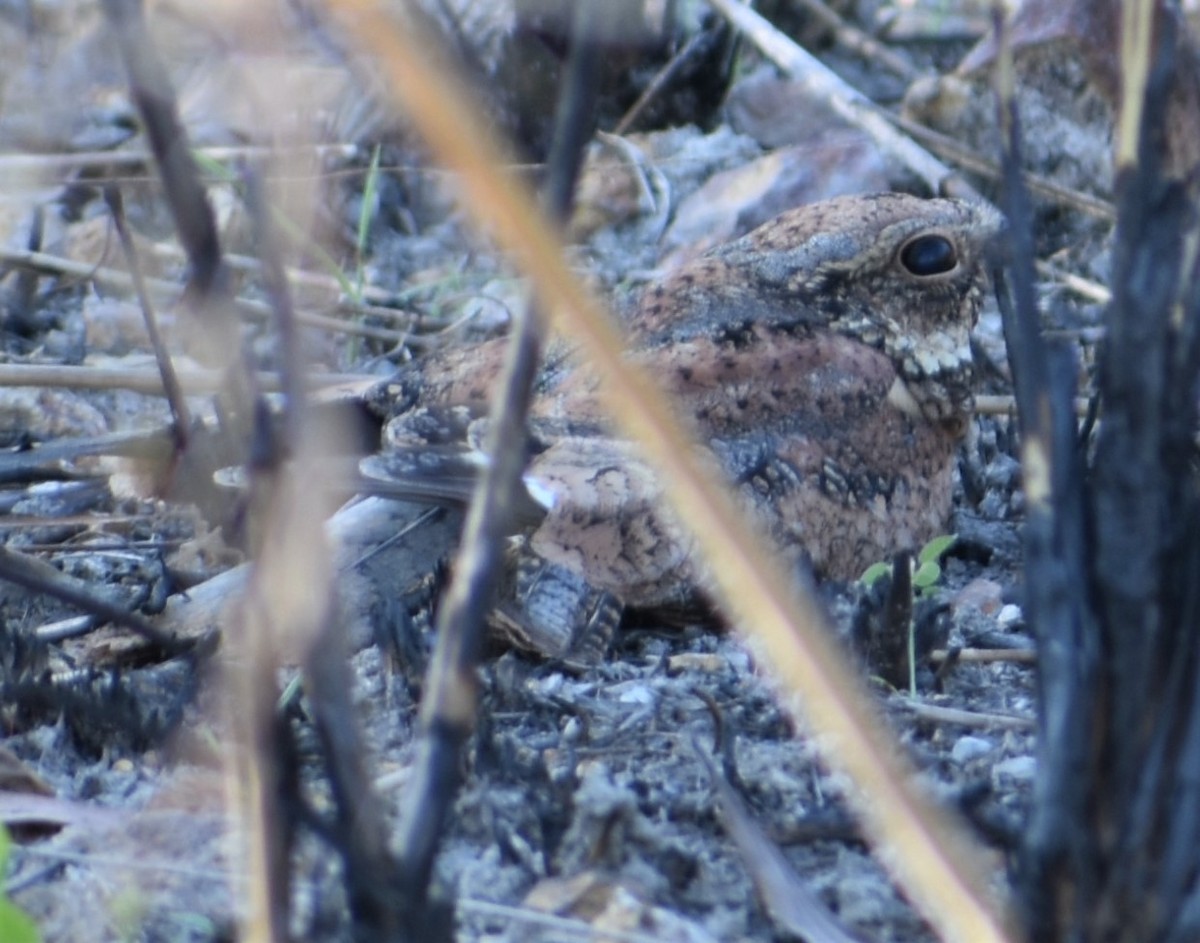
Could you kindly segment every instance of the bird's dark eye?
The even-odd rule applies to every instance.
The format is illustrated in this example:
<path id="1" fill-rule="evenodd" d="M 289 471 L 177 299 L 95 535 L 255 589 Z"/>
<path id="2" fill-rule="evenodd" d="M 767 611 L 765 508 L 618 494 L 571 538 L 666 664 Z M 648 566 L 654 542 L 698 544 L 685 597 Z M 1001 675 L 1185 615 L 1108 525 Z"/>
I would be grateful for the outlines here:
<path id="1" fill-rule="evenodd" d="M 900 253 L 900 262 L 909 273 L 922 277 L 931 276 L 945 273 L 954 269 L 958 263 L 956 251 L 952 242 L 944 236 L 935 234 L 929 234 L 915 237 L 903 247 Z"/>

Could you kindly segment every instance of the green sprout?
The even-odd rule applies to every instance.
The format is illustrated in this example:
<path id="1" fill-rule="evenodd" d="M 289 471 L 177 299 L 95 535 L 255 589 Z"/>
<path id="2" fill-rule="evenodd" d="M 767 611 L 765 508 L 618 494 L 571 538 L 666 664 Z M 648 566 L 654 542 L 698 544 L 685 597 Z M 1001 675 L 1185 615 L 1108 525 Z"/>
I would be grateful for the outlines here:
<path id="1" fill-rule="evenodd" d="M 957 539 L 957 534 L 948 534 L 935 537 L 923 546 L 915 559 L 911 576 L 912 598 L 909 608 L 911 613 L 911 603 L 930 595 L 942 577 L 940 559 L 953 545 Z M 916 696 L 916 660 L 915 621 L 910 617 L 907 635 L 907 648 L 910 696 Z M 860 582 L 869 589 L 884 575 L 892 576 L 892 562 L 880 561 L 869 566 L 860 577 Z"/>
<path id="2" fill-rule="evenodd" d="M 8 943 L 39 943 L 40 938 L 36 926 L 30 917 L 7 897 L 7 893 L 0 888 L 0 939 Z M 11 839 L 6 829 L 0 824 L 0 878 L 7 874 L 9 857 L 11 849 Z"/>
<path id="3" fill-rule="evenodd" d="M 940 559 L 953 545 L 957 539 L 957 534 L 947 534 L 935 537 L 923 546 L 917 555 L 916 566 L 912 575 L 912 582 L 916 596 L 920 598 L 926 595 L 936 586 L 942 575 Z M 880 561 L 868 566 L 858 581 L 870 589 L 883 575 L 892 575 L 892 562 Z"/>

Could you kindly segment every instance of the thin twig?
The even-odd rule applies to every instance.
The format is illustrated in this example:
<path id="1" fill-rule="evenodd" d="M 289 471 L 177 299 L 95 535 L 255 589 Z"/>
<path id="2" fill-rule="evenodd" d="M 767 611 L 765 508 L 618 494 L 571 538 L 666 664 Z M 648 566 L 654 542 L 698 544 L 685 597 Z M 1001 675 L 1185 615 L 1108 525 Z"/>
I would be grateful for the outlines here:
<path id="1" fill-rule="evenodd" d="M 134 289 L 142 310 L 147 332 L 158 367 L 164 392 L 172 413 L 175 444 L 178 451 L 186 450 L 191 422 L 190 413 L 172 359 L 159 330 L 155 311 L 144 281 L 133 239 L 127 224 L 120 190 L 113 185 L 104 187 L 104 196 L 122 245 Z"/>
<path id="2" fill-rule="evenodd" d="M 1059 282 L 1066 288 L 1088 301 L 1103 305 L 1109 304 L 1112 297 L 1112 292 L 1107 286 L 1071 273 L 1063 272 L 1050 263 L 1039 261 L 1035 263 L 1038 273 L 1044 278 Z"/>
<path id="3" fill-rule="evenodd" d="M 190 148 L 189 137 L 182 123 L 175 90 L 144 19 L 141 0 L 102 0 L 102 6 L 128 77 L 130 94 L 139 115 L 143 132 L 154 155 L 166 202 L 171 214 L 176 235 L 187 256 L 190 268 L 185 293 L 185 310 L 201 322 L 205 353 L 230 370 L 233 385 L 240 381 L 241 358 L 229 358 L 230 352 L 237 349 L 237 327 L 232 308 L 232 278 L 222 259 L 221 242 L 215 216 Z"/>
<path id="4" fill-rule="evenodd" d="M 285 270 L 289 284 L 295 289 L 307 289 L 325 293 L 334 299 L 334 311 L 357 316 L 372 316 L 405 322 L 407 328 L 419 317 L 416 313 L 398 308 L 413 291 L 393 291 L 373 285 L 362 285 L 360 302 L 345 294 L 346 283 L 334 276 L 320 272 L 289 266 Z M 227 252 L 225 258 L 229 269 L 256 275 L 262 271 L 259 258 Z M 155 243 L 151 250 L 155 256 L 174 261 L 184 258 L 182 251 L 172 243 Z"/>
<path id="5" fill-rule="evenodd" d="M 982 156 L 955 139 L 902 116 L 884 110 L 883 115 L 897 127 L 935 152 L 962 168 L 987 179 L 999 181 L 1004 172 L 997 162 Z M 1041 176 L 1023 171 L 1023 180 L 1030 190 L 1040 196 L 1104 221 L 1114 221 L 1115 209 L 1111 202 Z"/>
<path id="6" fill-rule="evenodd" d="M 159 629 L 143 617 L 102 597 L 96 589 L 83 581 L 62 572 L 43 561 L 0 546 L 0 579 L 20 586 L 32 592 L 47 595 L 111 622 L 128 628 L 170 655 L 184 654 L 194 648 L 194 640 L 177 638 Z"/>
<path id="7" fill-rule="evenodd" d="M 155 156 L 147 151 L 131 150 L 82 151 L 70 153 L 12 154 L 0 155 L 0 174 L 12 179 L 35 174 L 41 175 L 51 172 L 102 171 L 120 168 L 139 168 L 152 164 Z M 361 151 L 359 145 L 344 143 L 340 144 L 312 144 L 287 147 L 271 147 L 254 145 L 201 147 L 193 150 L 194 155 L 221 162 L 251 161 L 296 154 L 324 159 L 329 158 L 355 159 Z"/>
<path id="8" fill-rule="evenodd" d="M 133 291 L 133 281 L 129 273 L 117 269 L 77 262 L 47 253 L 0 247 L 0 264 L 27 267 L 50 274 L 90 281 L 115 290 Z M 408 337 L 406 333 L 358 324 L 312 313 L 300 313 L 297 318 L 303 325 L 331 332 L 362 336 L 393 344 L 402 343 Z M 256 321 L 267 321 L 273 316 L 270 306 L 261 302 L 236 297 L 231 303 L 238 312 Z M 177 301 L 183 291 L 179 285 L 168 280 L 145 277 L 146 287 L 157 297 Z"/>
<path id="9" fill-rule="evenodd" d="M 777 844 L 764 833 L 737 792 L 721 773 L 711 756 L 698 743 L 693 743 L 693 750 L 707 773 L 710 784 L 718 797 L 722 822 L 725 832 L 737 848 L 759 898 L 778 935 L 815 943 L 859 943 L 860 938 L 850 934 L 841 921 L 809 886 L 803 882 Z"/>
<path id="10" fill-rule="evenodd" d="M 13 846 L 13 851 L 18 854 L 72 864 L 83 867 L 102 868 L 106 870 L 124 869 L 182 875 L 196 881 L 209 880 L 223 885 L 244 880 L 244 875 L 232 869 L 203 868 L 180 863 L 174 860 L 154 859 L 141 854 L 128 855 L 112 854 L 107 855 L 73 851 L 36 845 L 21 844 Z M 89 807 L 88 813 L 100 817 L 108 813 L 115 820 L 128 822 L 128 812 Z M 200 813 L 189 809 L 186 813 L 171 813 L 187 817 L 189 824 L 194 824 Z M 154 814 L 143 810 L 137 814 L 144 816 Z"/>
<path id="11" fill-rule="evenodd" d="M 956 662 L 969 663 L 996 663 L 1000 662 L 1024 664 L 1036 664 L 1037 654 L 1035 650 L 1018 648 L 992 649 L 973 648 L 957 650 L 953 652 L 943 649 L 936 649 L 929 654 L 929 660 L 934 663 L 943 662 L 952 657 Z"/>
<path id="12" fill-rule="evenodd" d="M 352 695 L 354 685 L 332 578 L 333 561 L 320 540 L 304 551 L 321 570 L 324 581 L 318 603 L 322 608 L 310 637 L 304 640 L 303 677 L 312 705 L 313 719 L 322 747 L 331 787 L 348 897 L 356 939 L 393 939 L 397 924 L 393 885 L 394 862 L 390 852 L 382 804 L 372 788 L 367 765 L 367 749 L 355 713 Z M 319 448 L 309 424 L 303 353 L 294 309 L 263 182 L 256 169 L 248 167 L 245 177 L 247 202 L 260 255 L 264 283 L 276 314 L 275 327 L 285 399 L 282 443 L 275 465 L 291 459 L 290 488 L 304 489 L 320 488 Z M 276 501 L 272 510 L 276 515 L 301 513 L 319 517 L 318 505 L 301 509 Z M 263 555 L 287 553 L 278 547 L 264 546 Z M 275 905 L 285 913 L 289 902 L 284 898 Z M 302 521 L 297 536 L 306 530 Z"/>
<path id="13" fill-rule="evenodd" d="M 466 914 L 471 914 L 504 920 L 516 925 L 540 928 L 554 932 L 554 937 L 574 939 L 587 943 L 612 940 L 616 943 L 662 943 L 663 937 L 660 933 L 643 933 L 624 931 L 611 927 L 599 928 L 583 920 L 535 910 L 528 907 L 513 906 L 472 898 L 459 898 L 456 902 L 457 909 Z"/>
<path id="14" fill-rule="evenodd" d="M 746 35 L 762 53 L 791 78 L 801 83 L 812 93 L 820 97 L 840 117 L 867 134 L 882 151 L 900 162 L 923 180 L 931 192 L 937 194 L 955 191 L 956 195 L 978 196 L 950 169 L 908 137 L 898 132 L 880 108 L 740 0 L 709 0 L 710 4 Z"/>
<path id="15" fill-rule="evenodd" d="M 0 387 L 52 387 L 64 389 L 103 390 L 123 389 L 158 396 L 164 392 L 162 377 L 158 371 L 137 367 L 119 368 L 48 364 L 0 364 Z M 222 371 L 198 368 L 176 371 L 181 387 L 187 394 L 211 394 L 219 391 L 224 381 Z M 360 389 L 378 382 L 378 378 L 365 374 L 310 374 L 305 378 L 309 388 L 318 388 L 343 386 L 349 389 Z M 255 375 L 258 388 L 268 392 L 279 392 L 282 388 L 279 374 L 260 372 Z"/>
<path id="16" fill-rule="evenodd" d="M 896 53 L 892 49 L 846 21 L 821 0 L 791 0 L 795 4 L 804 8 L 806 12 L 832 32 L 834 40 L 837 44 L 861 57 L 869 63 L 881 65 L 909 83 L 920 74 L 912 65 L 910 61 Z"/>
<path id="17" fill-rule="evenodd" d="M 519 312 L 505 354 L 503 371 L 495 391 L 484 448 L 490 458 L 477 483 L 466 518 L 454 577 L 439 610 L 436 641 L 420 712 L 421 726 L 420 751 L 410 790 L 411 799 L 401 827 L 404 892 L 410 903 L 409 925 L 420 928 L 428 921 L 427 892 L 435 854 L 442 837 L 442 827 L 458 785 L 461 748 L 474 727 L 477 702 L 475 674 L 485 638 L 487 609 L 491 606 L 527 458 L 525 421 L 539 364 L 541 318 L 532 301 Z M 593 28 L 601 11 L 598 5 L 580 4 L 575 11 L 567 76 L 559 102 L 543 200 L 548 212 L 561 223 L 568 216 L 585 144 L 594 126 L 595 76 L 599 54 Z"/>
<path id="18" fill-rule="evenodd" d="M 1004 714 L 974 712 L 928 704 L 912 698 L 904 697 L 893 701 L 921 719 L 973 728 L 1033 729 L 1037 726 L 1035 718 Z"/>
<path id="19" fill-rule="evenodd" d="M 975 397 L 975 413 L 983 415 L 1015 415 L 1018 408 L 1017 398 L 1011 395 L 998 395 L 980 394 Z M 1087 416 L 1091 404 L 1087 398 L 1079 397 L 1074 400 L 1074 408 L 1077 415 L 1082 418 Z"/>
<path id="20" fill-rule="evenodd" d="M 635 101 L 612 129 L 610 133 L 615 136 L 622 136 L 631 129 L 651 102 L 667 87 L 695 52 L 708 38 L 703 31 L 698 31 L 655 75 Z"/>
<path id="21" fill-rule="evenodd" d="M 27 450 L 0 452 L 0 480 L 12 480 L 20 475 L 54 462 L 73 460 L 83 456 L 98 455 L 117 455 L 161 461 L 173 451 L 173 433 L 169 426 L 157 429 L 102 434 L 95 436 L 49 441 Z"/>
<path id="22" fill-rule="evenodd" d="M 284 456 L 293 456 L 299 453 L 304 426 L 303 417 L 307 407 L 304 360 L 297 328 L 297 319 L 271 219 L 271 214 L 261 179 L 256 169 L 247 167 L 244 176 L 246 200 L 260 257 L 262 278 L 273 314 L 273 323 L 283 394 L 283 422 Z"/>

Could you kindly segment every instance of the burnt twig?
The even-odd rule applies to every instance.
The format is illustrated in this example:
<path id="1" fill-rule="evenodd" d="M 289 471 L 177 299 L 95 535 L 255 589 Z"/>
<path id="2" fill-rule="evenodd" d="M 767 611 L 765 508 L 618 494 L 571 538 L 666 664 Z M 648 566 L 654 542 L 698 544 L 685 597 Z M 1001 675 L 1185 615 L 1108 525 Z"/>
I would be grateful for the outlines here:
<path id="1" fill-rule="evenodd" d="M 540 318 L 530 305 L 517 320 L 509 345 L 484 448 L 492 459 L 479 480 L 465 523 L 462 549 L 451 588 L 439 611 L 437 640 L 421 710 L 422 733 L 411 803 L 402 828 L 404 890 L 411 907 L 410 932 L 428 925 L 427 886 L 445 817 L 457 788 L 461 748 L 474 726 L 477 698 L 474 675 L 485 635 L 485 619 L 502 562 L 503 544 L 509 529 L 525 463 L 525 421 L 539 359 Z M 567 79 L 558 108 L 555 134 L 544 191 L 544 203 L 560 222 L 568 215 L 584 147 L 594 125 L 595 75 L 599 52 L 594 46 L 590 24 L 599 7 L 584 3 L 577 7 Z"/>
<path id="2" fill-rule="evenodd" d="M 1194 695 L 1200 673 L 1200 592 L 1193 577 L 1200 562 L 1200 500 L 1192 467 L 1196 383 L 1200 372 L 1197 234 L 1199 215 L 1189 181 L 1178 179 L 1172 114 L 1185 102 L 1199 75 L 1171 4 L 1125 4 L 1122 114 L 1118 132 L 1117 222 L 1112 293 L 1098 382 L 1104 409 L 1089 477 L 1085 472 L 1071 407 L 1074 359 L 1040 337 L 1034 304 L 1029 205 L 1018 171 L 1019 134 L 1012 105 L 1010 61 L 1000 52 L 1001 121 L 1007 126 L 1006 208 L 1010 221 L 1010 280 L 999 294 L 1017 390 L 1026 492 L 1026 615 L 1037 636 L 1039 653 L 1039 771 L 1020 859 L 1018 887 L 1032 939 L 1194 939 L 1200 840 L 1200 703 Z"/>
<path id="3" fill-rule="evenodd" d="M 229 281 L 222 262 L 219 236 L 214 215 L 190 149 L 188 137 L 178 117 L 178 108 L 171 83 L 144 22 L 140 0 L 104 0 L 103 7 L 110 23 L 129 77 L 131 92 L 156 161 L 179 238 L 192 266 L 189 288 L 195 304 L 220 312 L 226 308 L 229 292 Z"/>
<path id="4" fill-rule="evenodd" d="M 1031 205 L 1020 170 L 1020 136 L 1011 69 L 998 77 L 1000 120 L 1005 132 L 1003 209 L 1008 217 L 1008 272 L 996 271 L 996 286 L 1013 373 L 1019 414 L 1027 507 L 1024 535 L 1026 574 L 1026 616 L 1039 630 L 1040 764 L 1020 886 L 1027 907 L 1044 915 L 1029 917 L 1033 925 L 1049 918 L 1049 900 L 1066 890 L 1054 882 L 1067 873 L 1085 886 L 1084 896 L 1094 893 L 1096 877 L 1091 836 L 1070 826 L 1074 812 L 1085 805 L 1088 779 L 1087 732 L 1094 712 L 1089 700 L 1098 692 L 1099 654 L 1095 641 L 1096 626 L 1082 598 L 1085 538 L 1082 493 L 1082 461 L 1078 451 L 1073 405 L 1073 367 L 1068 350 L 1051 348 L 1041 334 L 1035 298 Z M 1058 871 L 1058 864 L 1069 861 L 1066 871 Z"/>
<path id="5" fill-rule="evenodd" d="M 20 586 L 32 592 L 43 594 L 67 603 L 108 621 L 128 628 L 169 655 L 180 655 L 194 649 L 194 639 L 182 640 L 156 627 L 143 617 L 106 599 L 87 583 L 61 572 L 49 564 L 0 546 L 0 579 Z"/>
<path id="6" fill-rule="evenodd" d="M 104 195 L 121 243 L 137 298 L 141 307 L 147 332 L 161 376 L 162 385 L 173 415 L 173 432 L 177 451 L 186 449 L 191 422 L 190 414 L 177 373 L 158 327 L 157 316 L 146 286 L 134 243 L 127 222 L 120 190 L 114 184 L 104 187 Z"/>

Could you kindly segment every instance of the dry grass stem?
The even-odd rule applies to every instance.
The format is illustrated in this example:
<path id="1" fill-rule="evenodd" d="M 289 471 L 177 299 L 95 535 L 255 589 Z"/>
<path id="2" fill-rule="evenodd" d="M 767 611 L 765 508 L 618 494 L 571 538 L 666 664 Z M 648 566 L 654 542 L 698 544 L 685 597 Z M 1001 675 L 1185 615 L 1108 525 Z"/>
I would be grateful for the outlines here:
<path id="1" fill-rule="evenodd" d="M 832 32 L 836 43 L 869 61 L 881 65 L 909 83 L 918 77 L 919 72 L 909 61 L 865 32 L 851 25 L 821 0 L 793 0 L 794 5 L 802 8 Z"/>
<path id="2" fill-rule="evenodd" d="M 796 694 L 814 731 L 829 745 L 828 761 L 849 775 L 858 788 L 853 800 L 871 840 L 886 850 L 885 861 L 926 918 L 948 939 L 998 941 L 1010 939 L 985 888 L 983 858 L 932 804 L 913 788 L 910 771 L 869 703 L 863 685 L 834 642 L 811 595 L 800 591 L 746 522 L 712 472 L 690 459 L 694 452 L 652 381 L 623 361 L 621 340 L 611 320 L 575 279 L 562 258 L 560 240 L 543 221 L 528 190 L 498 170 L 507 164 L 504 153 L 478 130 L 488 126 L 458 86 L 430 57 L 428 39 L 402 29 L 375 3 L 346 0 L 332 5 L 344 30 L 369 59 L 392 101 L 413 121 L 442 163 L 461 174 L 463 205 L 516 258 L 532 279 L 539 301 L 602 377 L 609 407 L 623 432 L 639 443 L 662 474 L 676 514 L 693 531 L 717 583 L 722 604 L 734 623 L 755 634 L 783 681 Z M 942 181 L 944 168 L 936 163 L 923 165 L 931 180 Z"/>
<path id="3" fill-rule="evenodd" d="M 1001 180 L 1002 170 L 996 161 L 983 156 L 954 139 L 907 118 L 884 112 L 885 116 L 898 128 L 943 158 L 953 162 L 956 166 L 973 174 L 995 181 Z M 1042 176 L 1026 172 L 1022 176 L 1030 190 L 1039 196 L 1104 221 L 1113 221 L 1117 214 L 1112 202 L 1055 182 Z"/>
<path id="4" fill-rule="evenodd" d="M 954 725 L 971 729 L 992 728 L 1030 730 L 1036 728 L 1036 720 L 1032 717 L 1026 717 L 1006 714 L 973 712 L 924 703 L 917 700 L 907 699 L 901 702 L 904 707 L 917 717 L 938 723 Z"/>
<path id="5" fill-rule="evenodd" d="M 1017 403 L 1015 397 L 1008 395 L 993 395 L 985 394 L 976 396 L 975 408 L 976 414 L 987 415 L 1015 415 L 1017 410 Z M 1080 397 L 1075 400 L 1075 410 L 1077 415 L 1082 418 L 1087 416 L 1090 406 L 1090 401 L 1086 398 Z"/>

